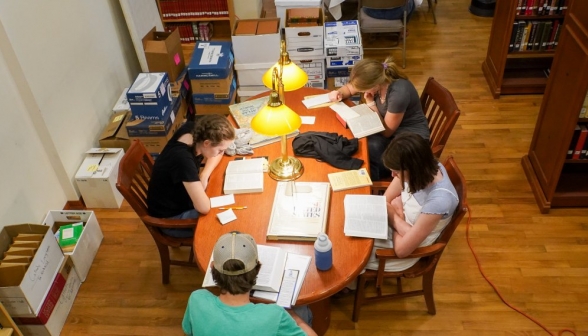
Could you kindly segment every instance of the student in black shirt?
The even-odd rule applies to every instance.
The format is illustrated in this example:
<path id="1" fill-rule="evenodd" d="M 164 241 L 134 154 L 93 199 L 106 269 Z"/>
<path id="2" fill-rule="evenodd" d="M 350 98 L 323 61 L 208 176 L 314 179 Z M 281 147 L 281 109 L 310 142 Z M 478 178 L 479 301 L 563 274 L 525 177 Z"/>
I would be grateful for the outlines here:
<path id="1" fill-rule="evenodd" d="M 187 122 L 178 129 L 155 161 L 151 178 L 148 189 L 147 201 L 149 214 L 154 217 L 161 218 L 177 219 L 198 218 L 200 214 L 207 214 L 210 210 L 210 200 L 205 191 L 211 174 L 222 158 L 224 151 L 232 144 L 235 137 L 235 130 L 226 117 L 219 115 L 206 115 L 198 118 L 195 122 Z M 162 229 L 162 233 L 175 237 L 193 237 L 193 229 Z M 200 166 L 204 161 L 204 167 L 200 173 Z"/>

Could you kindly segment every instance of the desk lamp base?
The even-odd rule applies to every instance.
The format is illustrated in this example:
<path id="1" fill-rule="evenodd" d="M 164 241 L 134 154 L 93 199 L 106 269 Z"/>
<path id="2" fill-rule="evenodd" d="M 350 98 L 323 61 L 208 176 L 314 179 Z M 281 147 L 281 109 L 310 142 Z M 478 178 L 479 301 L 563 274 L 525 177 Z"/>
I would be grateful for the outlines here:
<path id="1" fill-rule="evenodd" d="M 294 180 L 300 177 L 304 173 L 304 168 L 301 162 L 296 158 L 287 156 L 285 159 L 281 157 L 272 161 L 269 167 L 269 176 L 274 179 L 280 181 L 285 181 Z"/>

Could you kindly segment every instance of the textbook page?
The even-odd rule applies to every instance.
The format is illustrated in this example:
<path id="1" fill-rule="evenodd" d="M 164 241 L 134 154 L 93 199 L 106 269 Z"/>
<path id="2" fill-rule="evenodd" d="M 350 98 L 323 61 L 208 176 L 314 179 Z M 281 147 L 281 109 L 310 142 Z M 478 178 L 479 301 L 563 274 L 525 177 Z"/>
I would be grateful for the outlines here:
<path id="1" fill-rule="evenodd" d="M 366 104 L 362 104 L 353 107 L 352 110 L 358 113 L 359 117 L 354 118 L 347 120 L 347 124 L 349 128 L 353 134 L 356 138 L 360 138 L 383 131 L 384 131 L 384 127 L 381 120 L 379 115 L 375 112 L 370 109 Z"/>
<path id="2" fill-rule="evenodd" d="M 301 102 L 305 105 L 306 109 L 331 102 L 329 98 L 329 94 L 327 92 L 326 94 L 322 94 L 306 98 Z"/>
<path id="3" fill-rule="evenodd" d="M 263 168 L 265 159 L 261 158 L 256 159 L 242 160 L 234 160 L 229 162 L 225 172 L 225 178 L 223 190 L 224 194 L 237 194 L 246 193 L 263 192 L 264 180 Z"/>
<path id="4" fill-rule="evenodd" d="M 387 239 L 388 227 L 386 201 L 385 196 L 375 195 L 346 195 L 344 199 L 344 210 L 345 214 L 344 229 L 345 236 L 350 236 L 383 239 Z"/>

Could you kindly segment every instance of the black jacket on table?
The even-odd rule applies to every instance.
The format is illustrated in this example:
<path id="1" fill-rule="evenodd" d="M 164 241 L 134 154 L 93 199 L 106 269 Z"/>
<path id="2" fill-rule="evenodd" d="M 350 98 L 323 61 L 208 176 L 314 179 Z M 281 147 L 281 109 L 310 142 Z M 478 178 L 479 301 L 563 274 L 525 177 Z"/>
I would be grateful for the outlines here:
<path id="1" fill-rule="evenodd" d="M 293 148 L 295 155 L 305 157 L 312 157 L 328 163 L 337 168 L 349 170 L 354 169 L 359 169 L 362 165 L 364 161 L 351 156 L 358 150 L 358 138 L 348 139 L 336 133 L 324 132 L 311 132 L 300 133 L 293 139 Z"/>

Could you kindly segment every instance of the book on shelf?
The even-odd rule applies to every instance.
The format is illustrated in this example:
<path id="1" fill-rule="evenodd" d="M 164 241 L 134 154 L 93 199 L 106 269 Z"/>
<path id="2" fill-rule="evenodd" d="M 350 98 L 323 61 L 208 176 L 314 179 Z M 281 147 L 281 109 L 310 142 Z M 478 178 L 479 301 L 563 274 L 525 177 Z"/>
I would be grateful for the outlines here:
<path id="1" fill-rule="evenodd" d="M 545 23 L 544 21 L 545 26 L 543 30 L 542 36 L 541 38 L 539 50 L 542 51 L 546 50 L 548 44 L 548 40 L 552 30 L 552 24 L 554 24 L 550 21 L 546 21 Z"/>
<path id="2" fill-rule="evenodd" d="M 287 254 L 285 250 L 279 247 L 264 245 L 257 245 L 258 253 L 258 259 L 261 264 L 261 267 L 256 280 L 256 284 L 252 289 L 278 293 L 279 291 L 286 262 Z M 203 282 L 202 287 L 214 287 L 216 285 L 212 277 L 211 268 L 213 260 L 212 254 L 210 260 Z"/>
<path id="3" fill-rule="evenodd" d="M 570 144 L 568 150 L 566 154 L 566 159 L 572 159 L 576 145 L 580 135 L 581 129 L 579 124 L 578 123 L 575 127 Z"/>
<path id="4" fill-rule="evenodd" d="M 526 21 L 522 20 L 519 20 L 518 23 L 517 27 L 517 31 L 515 41 L 514 47 L 513 51 L 519 51 L 520 49 L 521 44 L 524 30 L 526 26 Z"/>
<path id="5" fill-rule="evenodd" d="M 267 96 L 235 104 L 229 106 L 229 111 L 239 128 L 250 128 L 251 121 L 256 114 L 267 104 L 269 98 Z M 267 136 L 259 134 L 252 130 L 253 134 L 248 144 L 253 148 L 255 148 L 281 141 L 281 136 Z M 287 138 L 293 137 L 300 133 L 298 130 L 288 133 Z"/>
<path id="6" fill-rule="evenodd" d="M 387 239 L 388 235 L 388 221 L 386 200 L 385 196 L 377 195 L 353 195 L 347 194 L 344 199 L 344 210 L 345 214 L 344 229 L 345 236 L 350 236 L 381 239 Z"/>
<path id="7" fill-rule="evenodd" d="M 330 184 L 326 182 L 300 182 L 291 181 L 287 182 L 278 182 L 275 193 L 270 219 L 268 226 L 267 235 L 267 240 L 291 240 L 314 241 L 320 232 L 326 232 L 326 228 L 330 196 Z"/>
<path id="8" fill-rule="evenodd" d="M 226 194 L 237 194 L 248 193 L 263 192 L 264 182 L 264 174 L 263 172 L 265 159 L 261 158 L 254 159 L 229 161 L 225 173 L 225 177 L 223 191 Z"/>
<path id="9" fill-rule="evenodd" d="M 372 181 L 366 168 L 362 168 L 357 170 L 350 170 L 339 172 L 334 173 L 330 173 L 327 175 L 333 191 L 338 191 L 345 190 L 372 185 Z"/>
<path id="10" fill-rule="evenodd" d="M 336 112 L 337 118 L 342 124 L 350 129 L 355 138 L 360 138 L 384 131 L 384 127 L 379 114 L 371 110 L 366 104 L 362 104 L 350 107 L 340 101 L 339 103 L 331 105 L 330 108 Z"/>
<path id="11" fill-rule="evenodd" d="M 588 93 L 587 93 L 583 102 L 583 103 L 582 107 L 580 111 L 579 118 L 588 118 L 588 112 L 587 114 L 588 108 Z"/>
<path id="12" fill-rule="evenodd" d="M 579 125 L 580 129 L 580 134 L 576 142 L 573 154 L 572 155 L 572 159 L 580 159 L 580 156 L 583 148 L 587 139 L 588 133 L 588 129 L 585 124 L 581 124 Z"/>
<path id="13" fill-rule="evenodd" d="M 519 22 L 518 21 L 514 21 L 510 40 L 509 45 L 509 52 L 510 52 L 514 51 L 514 47 L 517 35 Z"/>

